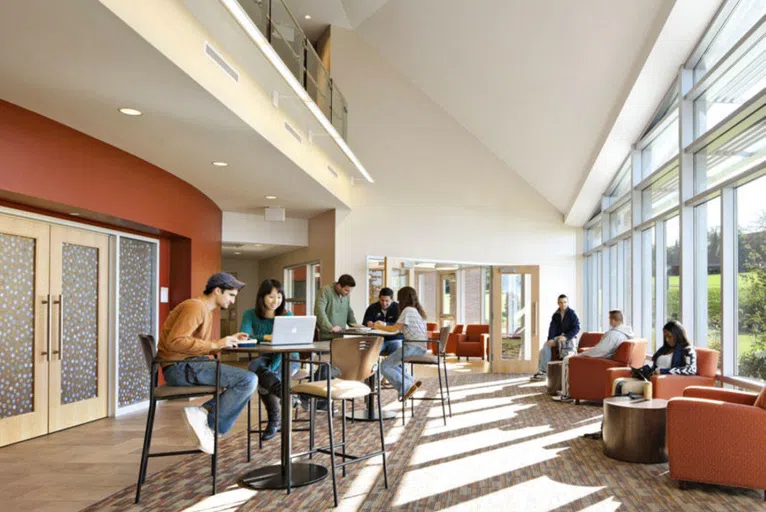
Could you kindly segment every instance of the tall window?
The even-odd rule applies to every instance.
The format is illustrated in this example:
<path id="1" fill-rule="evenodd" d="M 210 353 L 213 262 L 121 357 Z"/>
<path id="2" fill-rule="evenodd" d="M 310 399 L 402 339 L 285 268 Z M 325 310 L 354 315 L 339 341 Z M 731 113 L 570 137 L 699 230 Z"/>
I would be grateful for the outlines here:
<path id="1" fill-rule="evenodd" d="M 766 195 L 766 177 L 762 177 L 737 189 L 736 194 L 737 238 L 737 262 L 738 278 L 737 282 L 738 324 L 738 333 L 736 343 L 736 375 L 746 377 L 766 379 L 766 206 L 762 200 Z"/>
<path id="2" fill-rule="evenodd" d="M 650 341 L 649 351 L 653 353 L 655 344 L 656 297 L 656 270 L 655 231 L 653 227 L 642 232 L 642 262 L 641 260 L 642 307 L 643 313 L 641 331 L 646 338 Z"/>
<path id="3" fill-rule="evenodd" d="M 721 347 L 721 198 L 717 197 L 695 208 L 695 284 L 696 342 L 697 346 L 705 346 L 720 351 Z"/>
<path id="4" fill-rule="evenodd" d="M 679 217 L 676 216 L 665 222 L 665 281 L 664 285 L 665 295 L 665 317 L 662 321 L 671 320 L 680 320 L 680 230 Z"/>

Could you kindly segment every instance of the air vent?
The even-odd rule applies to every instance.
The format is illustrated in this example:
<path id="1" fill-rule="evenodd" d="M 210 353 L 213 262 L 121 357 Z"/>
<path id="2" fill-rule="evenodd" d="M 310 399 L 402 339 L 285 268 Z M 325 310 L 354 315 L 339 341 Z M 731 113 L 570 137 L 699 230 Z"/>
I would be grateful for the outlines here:
<path id="1" fill-rule="evenodd" d="M 205 53 L 229 76 L 236 82 L 239 82 L 239 75 L 237 71 L 220 55 L 216 49 L 214 49 L 206 40 L 205 45 Z"/>
<path id="2" fill-rule="evenodd" d="M 300 135 L 298 133 L 290 124 L 285 121 L 284 125 L 286 130 L 294 136 L 299 143 L 302 143 L 302 139 Z"/>
<path id="3" fill-rule="evenodd" d="M 327 167 L 329 172 L 333 175 L 333 177 L 337 178 L 338 176 L 338 175 L 337 171 L 333 169 L 329 164 Z"/>

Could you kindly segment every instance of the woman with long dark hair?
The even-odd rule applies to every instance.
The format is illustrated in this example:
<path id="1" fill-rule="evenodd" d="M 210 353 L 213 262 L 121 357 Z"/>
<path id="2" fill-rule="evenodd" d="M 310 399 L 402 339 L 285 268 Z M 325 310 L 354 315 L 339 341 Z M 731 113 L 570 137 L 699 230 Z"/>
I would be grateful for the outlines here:
<path id="1" fill-rule="evenodd" d="M 261 283 L 256 296 L 255 308 L 246 310 L 243 316 L 240 331 L 248 333 L 253 338 L 262 341 L 272 335 L 275 317 L 292 314 L 285 310 L 284 297 L 284 291 L 280 281 L 273 279 L 266 279 Z M 250 362 L 248 368 L 258 376 L 258 385 L 257 390 L 260 394 L 266 409 L 268 421 L 265 431 L 262 436 L 263 440 L 269 440 L 275 436 L 280 426 L 280 414 L 281 378 L 280 367 L 282 359 L 282 354 L 265 354 Z M 299 365 L 293 362 L 292 374 L 298 370 Z"/>
<path id="2" fill-rule="evenodd" d="M 421 385 L 421 381 L 413 382 L 413 378 L 407 371 L 405 366 L 404 375 L 404 381 L 402 381 L 402 357 L 423 356 L 427 350 L 426 340 L 428 339 L 426 323 L 426 314 L 418 299 L 416 290 L 411 287 L 402 287 L 397 294 L 397 300 L 399 304 L 400 315 L 396 323 L 392 326 L 388 326 L 383 322 L 377 322 L 373 325 L 376 329 L 393 332 L 401 332 L 404 336 L 405 342 L 402 347 L 390 354 L 381 365 L 381 373 L 398 391 L 401 400 L 407 400 L 414 394 Z M 421 343 L 407 343 L 412 340 L 418 341 Z"/>
<path id="3" fill-rule="evenodd" d="M 656 353 L 652 356 L 652 371 L 656 374 L 697 375 L 696 356 L 696 352 L 694 348 L 687 338 L 686 332 L 683 326 L 675 320 L 671 320 L 663 326 L 663 333 L 664 343 Z"/>

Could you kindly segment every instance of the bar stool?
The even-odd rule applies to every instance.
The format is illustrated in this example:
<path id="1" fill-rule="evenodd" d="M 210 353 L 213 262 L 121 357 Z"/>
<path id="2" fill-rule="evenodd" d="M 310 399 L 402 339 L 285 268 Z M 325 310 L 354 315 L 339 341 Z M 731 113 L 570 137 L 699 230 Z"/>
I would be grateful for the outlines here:
<path id="1" fill-rule="evenodd" d="M 199 453 L 204 453 L 198 449 L 152 453 L 150 451 L 151 440 L 156 409 L 157 401 L 181 398 L 189 398 L 213 395 L 218 399 L 218 395 L 225 390 L 220 385 L 220 362 L 219 358 L 197 362 L 216 364 L 216 386 L 173 386 L 166 384 L 159 386 L 158 381 L 158 366 L 162 363 L 177 363 L 178 361 L 161 360 L 156 358 L 157 352 L 155 341 L 152 335 L 139 335 L 140 343 L 150 376 L 150 401 L 137 485 L 135 502 L 137 505 L 140 501 L 141 488 L 146 478 L 148 459 L 152 457 L 160 457 Z M 219 415 L 218 406 L 215 410 L 214 441 L 214 452 L 211 457 L 212 493 L 215 496 L 217 489 L 218 427 Z"/>

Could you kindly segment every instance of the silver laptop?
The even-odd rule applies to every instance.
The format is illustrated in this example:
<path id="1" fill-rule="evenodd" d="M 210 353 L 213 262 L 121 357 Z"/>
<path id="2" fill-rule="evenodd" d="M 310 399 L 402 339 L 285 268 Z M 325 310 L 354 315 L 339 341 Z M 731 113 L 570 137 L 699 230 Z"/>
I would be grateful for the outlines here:
<path id="1" fill-rule="evenodd" d="M 313 343 L 316 316 L 279 316 L 274 319 L 274 324 L 271 341 L 265 340 L 261 343 L 273 345 L 294 345 L 309 344 Z"/>

